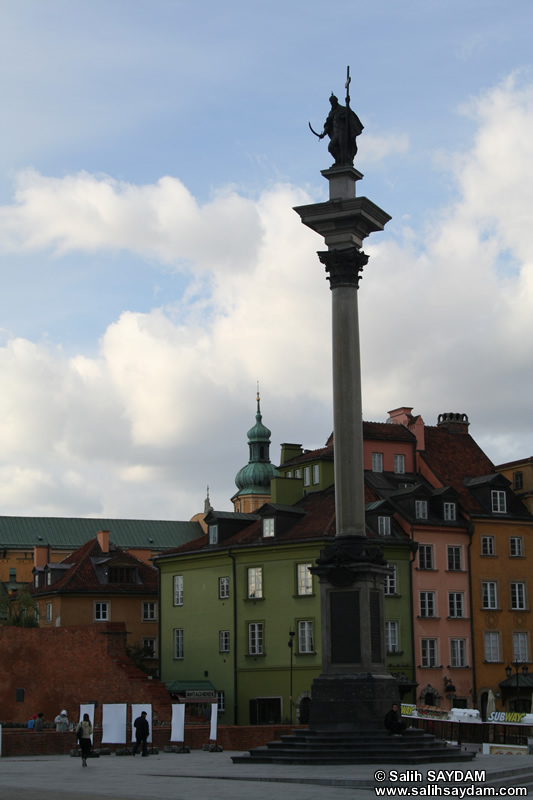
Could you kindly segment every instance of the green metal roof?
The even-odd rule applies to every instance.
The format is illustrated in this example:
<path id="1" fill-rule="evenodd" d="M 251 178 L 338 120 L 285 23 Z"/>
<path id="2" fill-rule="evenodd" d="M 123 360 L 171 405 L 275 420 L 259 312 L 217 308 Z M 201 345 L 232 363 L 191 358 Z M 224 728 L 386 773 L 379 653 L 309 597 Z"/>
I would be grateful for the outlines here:
<path id="1" fill-rule="evenodd" d="M 86 518 L 36 517 L 18 517 L 0 516 L 0 548 L 32 548 L 37 545 L 49 545 L 58 549 L 76 549 L 89 540 L 95 537 L 99 530 L 109 530 L 112 543 L 124 548 L 137 548 L 159 550 L 174 548 L 199 537 L 204 533 L 198 522 Z"/>

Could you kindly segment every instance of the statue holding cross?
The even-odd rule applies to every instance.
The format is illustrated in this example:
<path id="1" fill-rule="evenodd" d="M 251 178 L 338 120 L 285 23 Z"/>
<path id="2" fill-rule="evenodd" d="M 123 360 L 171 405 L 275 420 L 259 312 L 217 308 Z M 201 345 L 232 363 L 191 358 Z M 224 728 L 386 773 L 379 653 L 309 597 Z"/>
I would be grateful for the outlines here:
<path id="1" fill-rule="evenodd" d="M 350 107 L 349 87 L 351 80 L 348 66 L 346 85 L 346 106 L 340 105 L 337 97 L 332 93 L 330 97 L 331 109 L 326 120 L 321 134 L 317 134 L 309 124 L 311 131 L 320 139 L 328 135 L 330 139 L 328 149 L 335 160 L 335 165 L 352 165 L 357 151 L 356 137 L 361 134 L 364 127 L 356 114 Z"/>

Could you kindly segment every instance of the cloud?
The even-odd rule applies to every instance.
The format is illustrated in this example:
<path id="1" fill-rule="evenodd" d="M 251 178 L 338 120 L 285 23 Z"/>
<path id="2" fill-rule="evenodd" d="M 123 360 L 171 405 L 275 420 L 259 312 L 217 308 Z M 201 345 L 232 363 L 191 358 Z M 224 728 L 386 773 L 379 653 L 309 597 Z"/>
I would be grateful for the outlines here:
<path id="1" fill-rule="evenodd" d="M 235 472 L 248 461 L 246 431 L 254 422 L 256 380 L 261 382 L 264 421 L 273 431 L 272 460 L 277 461 L 279 441 L 298 441 L 309 447 L 322 445 L 331 429 L 330 290 L 315 253 L 322 240 L 302 225 L 291 207 L 312 201 L 300 190 L 284 184 L 271 187 L 252 200 L 227 189 L 201 207 L 179 180 L 166 177 L 152 186 L 136 187 L 86 173 L 55 180 L 27 171 L 17 182 L 16 204 L 2 208 L 0 243 L 12 252 L 52 250 L 57 258 L 66 252 L 126 249 L 161 264 L 187 270 L 193 284 L 200 277 L 203 292 L 190 291 L 176 306 L 162 305 L 145 313 L 126 309 L 104 332 L 96 356 L 65 357 L 60 349 L 14 337 L 0 346 L 0 366 L 4 389 L 0 399 L 0 442 L 3 513 L 77 513 L 92 516 L 139 516 L 186 519 L 201 508 L 207 482 L 215 506 L 228 509 Z M 528 221 L 533 207 L 533 87 L 512 78 L 468 104 L 478 130 L 469 150 L 449 156 L 450 174 L 455 183 L 455 201 L 398 234 L 376 234 L 365 248 L 371 257 L 359 290 L 365 418 L 385 420 L 387 410 L 406 403 L 433 425 L 441 411 L 462 411 L 470 415 L 471 431 L 496 462 L 528 455 L 533 449 L 530 418 L 533 366 L 533 262 Z"/>
<path id="2" fill-rule="evenodd" d="M 364 146 L 361 142 L 360 153 L 366 163 L 374 164 L 384 160 L 390 156 L 405 153 L 409 150 L 409 138 L 407 134 L 389 134 L 381 136 L 370 135 L 364 137 Z"/>

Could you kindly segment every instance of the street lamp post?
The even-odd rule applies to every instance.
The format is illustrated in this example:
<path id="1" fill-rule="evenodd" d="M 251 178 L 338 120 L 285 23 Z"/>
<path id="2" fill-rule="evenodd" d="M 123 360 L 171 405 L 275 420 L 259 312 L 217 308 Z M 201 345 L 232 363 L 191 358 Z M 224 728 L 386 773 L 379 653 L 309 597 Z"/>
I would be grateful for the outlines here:
<path id="1" fill-rule="evenodd" d="M 513 671 L 514 666 L 516 673 L 516 706 L 515 711 L 518 712 L 519 711 L 520 699 L 519 674 L 519 668 L 521 667 L 524 678 L 528 673 L 528 667 L 526 663 L 515 662 L 512 665 L 508 663 L 505 669 L 508 679 L 510 679 Z"/>
<path id="2" fill-rule="evenodd" d="M 295 633 L 294 631 L 289 631 L 289 637 L 288 646 L 290 650 L 290 693 L 289 697 L 290 713 L 290 723 L 292 726 L 293 720 L 293 704 L 292 700 L 293 690 L 293 648 Z"/>

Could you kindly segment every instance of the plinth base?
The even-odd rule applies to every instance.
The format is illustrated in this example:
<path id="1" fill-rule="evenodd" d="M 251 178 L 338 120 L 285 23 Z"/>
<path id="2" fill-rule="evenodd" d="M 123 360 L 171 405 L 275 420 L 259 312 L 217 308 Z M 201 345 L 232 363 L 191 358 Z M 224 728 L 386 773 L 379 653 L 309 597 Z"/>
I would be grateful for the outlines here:
<path id="1" fill-rule="evenodd" d="M 394 702 L 399 703 L 399 693 L 396 679 L 386 674 L 375 675 L 368 673 L 354 674 L 322 674 L 313 681 L 311 694 L 310 719 L 309 730 L 346 732 L 367 729 L 383 730 L 384 718 Z"/>

